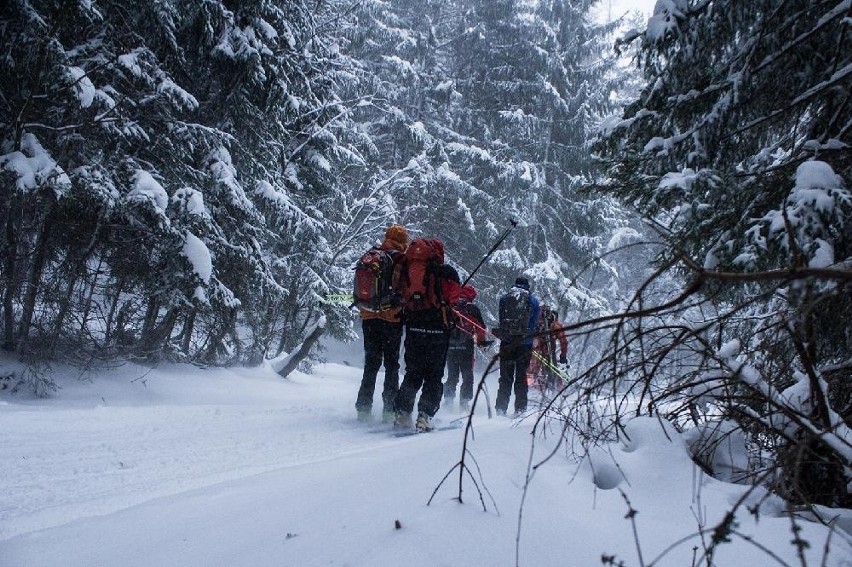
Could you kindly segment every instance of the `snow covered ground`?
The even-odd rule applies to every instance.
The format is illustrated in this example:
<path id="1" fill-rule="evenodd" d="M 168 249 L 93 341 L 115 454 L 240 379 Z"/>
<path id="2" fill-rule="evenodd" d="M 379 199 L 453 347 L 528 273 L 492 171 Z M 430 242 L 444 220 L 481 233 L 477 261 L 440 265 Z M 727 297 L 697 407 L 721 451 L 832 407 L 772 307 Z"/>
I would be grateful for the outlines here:
<path id="1" fill-rule="evenodd" d="M 398 438 L 354 421 L 354 401 L 362 370 L 341 361 L 349 355 L 284 381 L 269 368 L 205 370 L 187 366 L 162 366 L 152 370 L 130 364 L 89 377 L 59 370 L 61 390 L 47 400 L 0 392 L 0 563 L 3 567 L 68 566 L 444 566 L 594 566 L 610 555 L 629 566 L 650 565 L 690 566 L 701 553 L 701 541 L 693 536 L 699 525 L 714 527 L 745 489 L 705 477 L 688 459 L 679 436 L 669 442 L 655 420 L 641 419 L 630 423 L 631 442 L 599 450 L 595 467 L 570 461 L 562 452 L 537 469 L 525 493 L 529 462 L 539 462 L 552 449 L 553 436 L 538 440 L 531 456 L 531 422 L 477 415 L 469 459 L 484 502 L 470 478 L 463 479 L 463 503 L 458 503 L 459 475 L 455 470 L 426 505 L 438 485 L 461 457 L 463 429 Z M 802 522 L 806 563 L 797 557 L 790 520 L 781 517 L 782 504 L 770 497 L 761 503 L 759 517 L 743 512 L 737 516 L 737 531 L 757 541 L 759 546 L 736 536 L 714 555 L 714 565 L 852 565 L 849 535 L 814 523 Z M 459 415 L 444 407 L 437 417 L 447 421 Z M 627 502 L 636 510 L 634 535 Z M 830 554 L 823 558 L 826 539 L 831 538 Z M 0 358 L 0 374 L 12 364 Z M 497 383 L 488 383 L 493 398 Z"/>

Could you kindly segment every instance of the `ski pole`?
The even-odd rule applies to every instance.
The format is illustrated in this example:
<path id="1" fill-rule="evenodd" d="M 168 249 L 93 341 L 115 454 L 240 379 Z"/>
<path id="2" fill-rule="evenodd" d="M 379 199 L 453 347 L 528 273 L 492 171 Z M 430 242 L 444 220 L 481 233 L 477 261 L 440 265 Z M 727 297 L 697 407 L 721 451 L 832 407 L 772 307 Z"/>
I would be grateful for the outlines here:
<path id="1" fill-rule="evenodd" d="M 505 230 L 499 238 L 474 269 L 467 277 L 462 284 L 462 286 L 466 285 L 489 257 L 502 243 L 508 236 L 513 229 L 517 226 L 517 222 L 511 218 L 509 221 L 511 226 Z"/>

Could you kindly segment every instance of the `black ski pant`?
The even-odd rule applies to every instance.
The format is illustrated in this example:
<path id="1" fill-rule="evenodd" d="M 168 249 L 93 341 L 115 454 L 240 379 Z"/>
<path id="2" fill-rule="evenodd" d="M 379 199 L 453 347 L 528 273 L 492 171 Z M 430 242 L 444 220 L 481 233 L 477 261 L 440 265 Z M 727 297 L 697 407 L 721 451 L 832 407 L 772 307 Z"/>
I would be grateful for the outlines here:
<path id="1" fill-rule="evenodd" d="M 384 363 L 385 373 L 382 396 L 383 404 L 383 411 L 392 412 L 399 385 L 399 361 L 402 332 L 402 324 L 398 322 L 391 322 L 380 319 L 364 319 L 362 322 L 365 356 L 363 375 L 356 402 L 356 409 L 360 412 L 369 412 L 372 408 L 377 375 L 380 368 Z"/>
<path id="2" fill-rule="evenodd" d="M 472 342 L 470 346 L 465 345 L 461 347 L 449 347 L 447 358 L 447 379 L 444 385 L 444 395 L 445 399 L 451 400 L 455 398 L 456 389 L 460 376 L 461 378 L 461 385 L 459 396 L 461 401 L 470 401 L 473 396 L 473 386 L 474 350 Z"/>
<path id="3" fill-rule="evenodd" d="M 434 328 L 411 326 L 406 326 L 405 347 L 405 374 L 396 399 L 395 408 L 397 412 L 412 413 L 417 392 L 422 389 L 417 406 L 419 411 L 433 417 L 440 407 L 443 389 L 442 382 L 449 341 L 449 332 L 443 328 Z"/>
<path id="4" fill-rule="evenodd" d="M 526 411 L 528 398 L 528 387 L 526 379 L 526 374 L 532 354 L 532 345 L 516 344 L 513 339 L 501 341 L 499 356 L 500 372 L 496 402 L 496 410 L 503 413 L 507 411 L 510 396 L 513 389 L 515 396 L 515 413 Z"/>

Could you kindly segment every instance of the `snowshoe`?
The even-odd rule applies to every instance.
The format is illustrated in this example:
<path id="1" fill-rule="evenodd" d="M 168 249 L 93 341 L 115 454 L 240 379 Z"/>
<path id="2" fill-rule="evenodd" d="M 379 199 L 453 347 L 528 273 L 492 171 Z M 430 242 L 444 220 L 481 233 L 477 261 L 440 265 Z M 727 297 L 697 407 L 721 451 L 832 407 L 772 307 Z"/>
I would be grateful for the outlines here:
<path id="1" fill-rule="evenodd" d="M 400 411 L 396 413 L 396 416 L 393 423 L 395 429 L 412 429 L 414 426 L 411 415 L 410 413 Z"/>

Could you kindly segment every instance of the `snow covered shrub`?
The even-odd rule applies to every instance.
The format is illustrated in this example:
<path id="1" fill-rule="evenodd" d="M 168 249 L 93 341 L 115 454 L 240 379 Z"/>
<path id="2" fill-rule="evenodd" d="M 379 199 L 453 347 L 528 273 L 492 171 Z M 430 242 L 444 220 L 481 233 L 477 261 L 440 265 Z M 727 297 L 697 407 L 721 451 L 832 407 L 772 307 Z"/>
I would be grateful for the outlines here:
<path id="1" fill-rule="evenodd" d="M 709 468 L 749 465 L 736 476 L 767 484 L 794 503 L 851 506 L 852 437 L 849 432 L 852 347 L 852 161 L 847 132 L 852 115 L 848 99 L 852 83 L 852 52 L 839 48 L 848 33 L 849 3 L 778 2 L 774 0 L 699 2 L 659 2 L 646 32 L 632 35 L 642 43 L 637 60 L 648 84 L 619 120 L 608 121 L 595 146 L 608 172 L 596 187 L 635 206 L 668 245 L 656 258 L 661 273 L 680 276 L 683 292 L 654 302 L 643 284 L 613 336 L 609 371 L 633 385 L 641 411 L 658 412 L 695 436 L 692 451 Z M 748 459 L 718 464 L 718 424 Z"/>
<path id="2" fill-rule="evenodd" d="M 748 482 L 752 475 L 747 437 L 736 422 L 732 420 L 719 420 L 717 421 L 706 421 L 684 432 L 684 438 L 688 443 L 690 452 L 694 460 L 702 464 L 705 471 L 717 478 L 726 482 L 739 483 Z"/>

